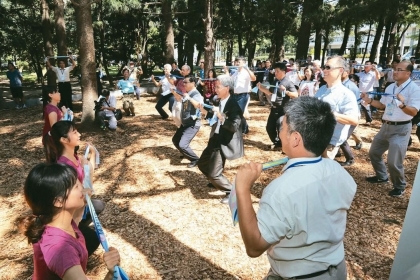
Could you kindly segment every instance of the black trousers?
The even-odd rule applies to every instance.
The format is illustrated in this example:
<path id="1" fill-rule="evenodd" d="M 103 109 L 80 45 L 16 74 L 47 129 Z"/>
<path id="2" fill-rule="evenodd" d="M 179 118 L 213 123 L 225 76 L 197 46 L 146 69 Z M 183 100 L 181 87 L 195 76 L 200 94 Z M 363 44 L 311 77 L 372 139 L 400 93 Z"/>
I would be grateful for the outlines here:
<path id="1" fill-rule="evenodd" d="M 222 173 L 224 169 L 226 159 L 223 154 L 220 147 L 219 134 L 214 134 L 209 140 L 209 142 L 207 146 L 204 150 L 198 162 L 198 168 L 216 188 L 223 191 L 230 192 L 232 188 L 232 185 L 226 177 L 224 177 Z"/>
<path id="2" fill-rule="evenodd" d="M 266 130 L 269 137 L 273 144 L 277 146 L 281 146 L 281 142 L 279 138 L 279 133 L 281 124 L 280 119 L 280 118 L 283 114 L 283 110 L 282 110 L 278 108 L 272 108 L 269 115 L 266 126 Z"/>
<path id="3" fill-rule="evenodd" d="M 175 135 L 173 136 L 172 141 L 176 148 L 187 158 L 192 162 L 200 160 L 199 159 L 199 158 L 192 149 L 191 150 L 190 144 L 192 140 L 198 132 L 200 128 L 199 126 L 195 126 L 185 127 L 182 124 L 176 131 Z"/>
<path id="4" fill-rule="evenodd" d="M 354 156 L 351 150 L 350 146 L 347 141 L 350 137 L 354 130 L 355 130 L 356 126 L 351 125 L 349 129 L 347 140 L 343 142 L 344 143 L 340 145 L 340 147 L 342 150 L 345 157 L 346 161 L 354 160 Z"/>
<path id="5" fill-rule="evenodd" d="M 58 85 L 58 89 L 60 93 L 61 97 L 60 106 L 64 106 L 67 108 L 68 108 L 73 111 L 72 98 L 72 90 L 70 82 L 59 82 Z"/>

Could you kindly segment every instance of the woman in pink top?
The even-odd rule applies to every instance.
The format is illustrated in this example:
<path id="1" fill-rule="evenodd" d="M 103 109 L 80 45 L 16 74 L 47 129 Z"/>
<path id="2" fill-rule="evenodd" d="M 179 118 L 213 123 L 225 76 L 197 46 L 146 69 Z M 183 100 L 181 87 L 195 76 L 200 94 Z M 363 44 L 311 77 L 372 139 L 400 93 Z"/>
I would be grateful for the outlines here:
<path id="1" fill-rule="evenodd" d="M 59 109 L 58 105 L 61 99 L 61 95 L 55 87 L 51 86 L 48 86 L 43 89 L 43 102 L 44 108 L 43 106 L 44 125 L 42 135 L 44 144 L 44 138 L 48 133 L 51 129 L 51 128 L 56 122 L 61 120 L 63 116 L 67 111 L 67 107 L 63 106 Z"/>
<path id="2" fill-rule="evenodd" d="M 83 235 L 77 227 L 79 209 L 83 208 L 85 204 L 84 198 L 85 192 L 74 168 L 64 164 L 50 163 L 41 163 L 34 167 L 30 172 L 26 180 L 24 188 L 25 199 L 32 211 L 32 215 L 21 218 L 20 225 L 29 243 L 33 244 L 34 254 L 34 271 L 32 280 L 53 279 L 87 279 L 85 274 L 88 256 Z M 111 247 L 109 252 L 104 253 L 104 261 L 109 271 L 104 279 L 112 279 L 115 265 L 119 264 L 120 260 L 119 251 Z"/>
<path id="3" fill-rule="evenodd" d="M 74 168 L 77 172 L 77 176 L 80 182 L 83 182 L 85 176 L 83 166 L 85 163 L 90 165 L 91 169 L 91 174 L 93 174 L 95 165 L 95 150 L 93 146 L 91 146 L 91 152 L 89 160 L 86 163 L 84 158 L 80 159 L 79 158 L 76 153 L 80 144 L 80 134 L 77 130 L 74 123 L 70 121 L 59 121 L 53 125 L 50 132 L 45 139 L 45 150 L 47 162 L 54 163 L 64 163 Z M 79 227 L 85 237 L 86 245 L 90 256 L 99 246 L 99 241 L 95 232 L 89 225 L 91 222 L 90 214 L 87 214 L 85 219 L 80 222 Z M 97 214 L 102 212 L 105 206 L 103 201 L 96 199 L 91 199 Z"/>

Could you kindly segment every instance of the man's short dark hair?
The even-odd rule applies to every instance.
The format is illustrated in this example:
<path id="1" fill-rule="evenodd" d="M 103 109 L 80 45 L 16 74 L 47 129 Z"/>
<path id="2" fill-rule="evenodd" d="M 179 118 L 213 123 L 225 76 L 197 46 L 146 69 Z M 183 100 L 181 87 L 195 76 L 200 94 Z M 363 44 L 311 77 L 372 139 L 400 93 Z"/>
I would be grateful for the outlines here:
<path id="1" fill-rule="evenodd" d="M 275 69 L 277 68 L 283 71 L 287 71 L 287 67 L 285 63 L 281 63 L 277 62 L 278 63 L 275 63 L 273 68 Z"/>
<path id="2" fill-rule="evenodd" d="M 307 151 L 311 152 L 316 156 L 320 156 L 327 147 L 332 137 L 336 123 L 335 117 L 331 110 L 331 106 L 329 104 L 314 97 L 303 96 L 298 98 L 290 100 L 284 108 L 286 119 L 289 129 L 288 133 L 297 132 L 302 136 L 304 146 Z"/>
<path id="3" fill-rule="evenodd" d="M 101 93 L 102 96 L 107 97 L 110 95 L 110 91 L 107 89 L 103 89 Z"/>
<path id="4" fill-rule="evenodd" d="M 410 63 L 408 63 L 406 67 L 406 68 L 411 74 L 413 72 L 414 68 L 412 64 Z"/>
<path id="5" fill-rule="evenodd" d="M 190 82 L 193 82 L 195 85 L 197 82 L 197 80 L 195 76 L 193 75 L 189 75 L 184 78 L 184 79 Z"/>

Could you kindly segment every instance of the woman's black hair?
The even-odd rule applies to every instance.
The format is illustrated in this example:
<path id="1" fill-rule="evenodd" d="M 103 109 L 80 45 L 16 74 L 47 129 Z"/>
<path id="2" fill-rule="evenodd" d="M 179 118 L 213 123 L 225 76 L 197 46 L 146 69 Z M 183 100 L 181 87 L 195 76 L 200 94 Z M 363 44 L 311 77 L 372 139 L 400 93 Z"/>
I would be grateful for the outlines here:
<path id="1" fill-rule="evenodd" d="M 50 163 L 55 163 L 63 153 L 64 147 L 60 141 L 62 137 L 68 138 L 68 134 L 71 130 L 75 130 L 76 128 L 75 124 L 70 121 L 57 121 L 52 127 L 50 131 L 46 136 L 44 143 L 45 149 L 46 161 Z M 75 154 L 78 148 L 79 147 L 75 147 Z"/>
<path id="2" fill-rule="evenodd" d="M 54 205 L 58 198 L 62 200 L 62 204 L 64 205 L 70 191 L 75 185 L 77 181 L 77 173 L 75 169 L 69 165 L 54 163 L 42 163 L 35 166 L 29 173 L 26 179 L 24 187 L 24 193 L 25 199 L 32 211 L 32 215 L 18 218 L 19 226 L 23 231 L 24 235 L 28 238 L 28 242 L 33 244 L 39 241 L 43 233 L 46 224 L 50 223 L 55 215 L 62 209 Z"/>
<path id="3" fill-rule="evenodd" d="M 211 68 L 213 69 L 209 69 L 208 72 L 207 77 L 209 78 L 210 77 L 209 73 L 212 72 L 213 72 L 213 77 L 214 79 L 218 77 L 217 76 L 215 69 Z"/>
<path id="4" fill-rule="evenodd" d="M 57 92 L 57 87 L 55 86 L 48 85 L 43 87 L 43 91 L 42 98 L 44 108 L 50 101 L 51 103 L 51 97 L 48 95 L 55 92 Z"/>
<path id="5" fill-rule="evenodd" d="M 311 73 L 310 81 L 313 81 L 315 79 L 315 75 L 313 69 L 310 67 L 308 66 L 304 68 L 304 78 L 305 76 L 304 81 L 308 80 L 307 79 L 305 73 L 305 72 L 308 68 L 310 70 L 312 74 Z"/>

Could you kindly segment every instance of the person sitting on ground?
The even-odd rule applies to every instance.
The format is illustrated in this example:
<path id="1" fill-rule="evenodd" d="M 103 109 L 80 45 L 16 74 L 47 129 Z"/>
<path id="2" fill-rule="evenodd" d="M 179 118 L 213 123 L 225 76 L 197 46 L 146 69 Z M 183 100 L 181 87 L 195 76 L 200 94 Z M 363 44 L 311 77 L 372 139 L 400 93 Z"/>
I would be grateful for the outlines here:
<path id="1" fill-rule="evenodd" d="M 123 108 L 127 116 L 131 116 L 129 115 L 135 116 L 135 111 L 134 104 L 132 100 L 135 92 L 135 90 L 134 86 L 139 86 L 138 82 L 131 78 L 129 78 L 130 73 L 128 68 L 124 68 L 123 71 L 123 79 L 119 80 L 115 87 L 115 89 L 119 89 L 122 91 L 124 99 L 123 102 Z"/>
<path id="2" fill-rule="evenodd" d="M 83 158 L 82 160 L 78 158 L 77 151 L 80 145 L 80 134 L 77 130 L 74 123 L 70 121 L 61 121 L 54 124 L 45 142 L 45 149 L 46 161 L 50 163 L 62 163 L 73 167 L 77 172 L 78 180 L 83 183 L 85 175 L 83 164 L 90 164 L 91 176 L 93 175 L 95 164 L 95 149 L 92 145 L 88 144 L 90 147 L 90 157 L 87 161 Z M 88 225 L 92 222 L 90 214 L 87 214 L 85 219 L 82 219 L 78 225 L 85 238 L 87 250 L 88 249 L 89 256 L 98 248 L 99 244 L 98 238 L 94 230 Z M 92 199 L 92 203 L 97 214 L 99 214 L 105 209 L 105 204 L 103 201 L 96 199 Z"/>
<path id="3" fill-rule="evenodd" d="M 69 165 L 53 163 L 42 163 L 35 166 L 29 173 L 24 185 L 24 195 L 27 203 L 32 211 L 31 215 L 24 216 L 19 219 L 20 228 L 33 246 L 33 253 L 34 270 L 32 279 L 86 279 L 86 273 L 88 257 L 88 252 L 85 245 L 85 237 L 76 225 L 80 219 L 79 210 L 84 208 L 85 203 L 84 199 L 86 192 L 78 178 L 76 170 Z M 109 251 L 104 253 L 103 258 L 108 270 L 104 279 L 113 279 L 114 267 L 120 263 L 120 256 L 117 249 L 110 247 Z"/>
<path id="4" fill-rule="evenodd" d="M 6 73 L 7 77 L 10 81 L 10 89 L 14 100 L 16 105 L 15 109 L 17 109 L 26 108 L 26 107 L 23 94 L 22 84 L 23 78 L 19 70 L 14 66 L 13 62 L 9 61 L 8 64 L 8 69 L 9 69 Z"/>
<path id="5" fill-rule="evenodd" d="M 43 107 L 44 125 L 42 135 L 42 142 L 44 145 L 44 138 L 48 133 L 51 129 L 51 128 L 56 122 L 61 120 L 68 110 L 64 105 L 59 109 L 58 105 L 61 99 L 61 95 L 57 88 L 53 86 L 46 86 L 43 90 Z"/>
<path id="6" fill-rule="evenodd" d="M 100 129 L 105 130 L 107 126 L 111 130 L 116 130 L 117 126 L 117 120 L 114 114 L 117 105 L 117 101 L 115 96 L 110 94 L 110 90 L 104 89 L 101 95 L 106 99 L 102 102 L 101 106 L 102 105 L 99 111 L 96 111 L 96 117 L 100 124 Z M 109 121 L 108 122 L 108 125 L 106 125 L 105 120 Z"/>
<path id="7" fill-rule="evenodd" d="M 250 190 L 261 174 L 262 164 L 252 162 L 242 165 L 236 175 L 236 196 L 239 226 L 248 256 L 255 258 L 266 252 L 270 263 L 270 269 L 265 279 L 324 279 L 345 280 L 347 276 L 343 238 L 346 228 L 347 213 L 353 200 L 357 186 L 351 175 L 335 161 L 321 157 L 333 134 L 336 122 L 334 114 L 329 104 L 312 97 L 304 96 L 292 100 L 285 106 L 285 115 L 279 136 L 283 145 L 283 150 L 289 159 L 282 171 L 282 175 L 274 180 L 264 189 L 257 214 L 253 208 Z"/>
<path id="8" fill-rule="evenodd" d="M 169 64 L 165 64 L 164 67 L 164 76 L 158 83 L 155 79 L 154 75 L 151 75 L 150 79 L 154 83 L 156 87 L 162 87 L 162 91 L 161 96 L 158 101 L 155 107 L 162 119 L 168 119 L 169 115 L 164 111 L 163 107 L 169 102 L 169 111 L 173 112 L 172 111 L 172 108 L 175 100 L 173 95 L 171 91 L 171 87 L 173 86 L 176 79 L 175 77 L 171 76 L 171 65 Z"/>

